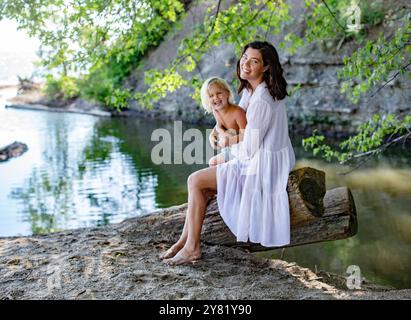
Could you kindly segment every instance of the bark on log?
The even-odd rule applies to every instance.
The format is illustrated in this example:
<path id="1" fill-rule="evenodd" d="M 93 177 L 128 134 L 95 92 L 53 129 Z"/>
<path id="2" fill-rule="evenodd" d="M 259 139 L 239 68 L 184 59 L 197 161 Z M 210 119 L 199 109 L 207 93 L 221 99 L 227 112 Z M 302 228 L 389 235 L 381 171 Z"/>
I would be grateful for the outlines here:
<path id="1" fill-rule="evenodd" d="M 6 161 L 10 159 L 10 158 L 17 157 L 21 155 L 28 150 L 28 148 L 26 144 L 19 142 L 16 141 L 11 144 L 5 147 L 0 149 L 0 162 Z"/>

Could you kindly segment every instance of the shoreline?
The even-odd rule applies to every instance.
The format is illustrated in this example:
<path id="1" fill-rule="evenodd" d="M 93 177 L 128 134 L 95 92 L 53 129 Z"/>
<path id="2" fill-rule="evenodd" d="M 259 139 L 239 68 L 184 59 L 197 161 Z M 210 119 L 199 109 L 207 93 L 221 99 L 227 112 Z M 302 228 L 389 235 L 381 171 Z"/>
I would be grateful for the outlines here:
<path id="1" fill-rule="evenodd" d="M 161 115 L 144 111 L 133 109 L 128 109 L 121 112 L 105 109 L 95 103 L 84 101 L 80 99 L 76 99 L 72 101 L 58 101 L 50 102 L 54 106 L 50 106 L 43 95 L 41 95 L 40 90 L 33 90 L 17 95 L 18 85 L 0 87 L 0 95 L 2 90 L 15 89 L 16 93 L 13 97 L 6 97 L 5 108 L 12 108 L 17 109 L 38 111 L 61 112 L 84 114 L 97 116 L 123 118 L 123 117 L 130 118 L 134 117 L 151 120 L 156 119 L 164 121 L 175 121 L 176 118 L 165 117 Z M 339 113 L 327 111 L 318 115 L 318 119 L 309 118 L 307 121 L 299 118 L 290 118 L 289 121 L 290 130 L 299 135 L 311 135 L 312 131 L 316 129 L 330 139 L 344 139 L 354 132 L 353 125 L 347 124 L 345 119 L 340 123 L 333 123 L 328 119 L 329 115 L 334 116 Z M 213 123 L 201 122 L 184 122 L 189 124 L 204 125 L 213 125 Z"/>
<path id="2" fill-rule="evenodd" d="M 69 104 L 60 106 L 52 107 L 44 103 L 45 100 L 39 89 L 31 90 L 26 92 L 22 94 L 17 94 L 18 86 L 12 86 L 0 87 L 0 94 L 2 90 L 8 90 L 15 89 L 15 94 L 11 97 L 6 97 L 5 109 L 10 108 L 26 110 L 44 111 L 53 112 L 61 112 L 83 114 L 106 117 L 111 117 L 112 113 L 108 111 L 102 110 L 99 106 L 90 104 L 86 106 L 82 106 L 78 107 L 75 103 L 67 103 Z"/>
<path id="3" fill-rule="evenodd" d="M 34 104 L 6 104 L 5 108 L 19 109 L 26 110 L 33 110 L 40 111 L 57 112 L 74 113 L 81 114 L 99 116 L 106 117 L 110 117 L 113 115 L 109 112 L 103 111 L 98 109 L 94 110 L 83 110 L 74 107 L 60 108 L 45 106 L 47 105 L 32 103 Z"/>
<path id="4" fill-rule="evenodd" d="M 352 290 L 346 289 L 344 277 L 326 272 L 315 273 L 292 262 L 262 258 L 235 248 L 202 244 L 203 258 L 198 263 L 172 267 L 166 265 L 159 260 L 158 256 L 174 242 L 181 231 L 182 225 L 172 230 L 163 227 L 172 216 L 184 214 L 186 206 L 182 205 L 156 211 L 148 215 L 127 219 L 122 222 L 101 227 L 70 230 L 45 235 L 21 237 L 0 237 L 0 299 L 176 299 L 299 299 L 411 299 L 411 289 L 398 290 L 363 282 L 361 289 Z"/>

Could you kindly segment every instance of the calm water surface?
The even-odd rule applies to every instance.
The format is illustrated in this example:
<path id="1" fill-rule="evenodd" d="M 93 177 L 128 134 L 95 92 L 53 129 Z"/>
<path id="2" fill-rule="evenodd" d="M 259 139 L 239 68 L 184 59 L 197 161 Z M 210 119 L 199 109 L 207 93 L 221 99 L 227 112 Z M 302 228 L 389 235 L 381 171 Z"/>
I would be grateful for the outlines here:
<path id="1" fill-rule="evenodd" d="M 0 164 L 0 236 L 30 235 L 74 228 L 104 225 L 147 213 L 153 210 L 187 202 L 186 180 L 189 174 L 206 165 L 154 165 L 151 159 L 151 148 L 159 142 L 150 142 L 152 130 L 162 127 L 173 133 L 173 123 L 138 119 L 112 119 L 83 115 L 28 111 L 4 108 L 4 100 L 9 93 L 2 91 L 0 95 L 0 147 L 16 140 L 26 143 L 30 149 L 22 156 Z M 328 164 L 312 157 L 301 149 L 301 137 L 293 137 L 299 167 L 307 165 L 326 171 L 327 189 L 342 186 L 350 187 L 355 198 L 359 222 L 359 231 L 357 235 L 349 239 L 285 249 L 284 259 L 314 269 L 330 271 L 344 275 L 349 265 L 358 265 L 366 278 L 378 283 L 391 285 L 398 288 L 411 288 L 411 150 L 407 149 L 394 150 L 383 157 L 369 162 L 363 167 L 347 175 L 338 174 L 349 170 L 337 164 Z M 262 255 L 278 258 L 281 251 L 273 250 Z M 184 128 L 196 128 L 205 133 L 207 127 L 184 125 Z"/>

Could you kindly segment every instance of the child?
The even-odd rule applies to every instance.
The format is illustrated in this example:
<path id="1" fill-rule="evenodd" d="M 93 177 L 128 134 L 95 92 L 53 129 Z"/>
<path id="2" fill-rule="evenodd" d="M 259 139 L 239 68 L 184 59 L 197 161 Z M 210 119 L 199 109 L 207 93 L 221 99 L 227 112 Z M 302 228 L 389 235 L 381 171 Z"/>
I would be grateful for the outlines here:
<path id="1" fill-rule="evenodd" d="M 209 137 L 211 145 L 215 149 L 222 148 L 221 153 L 211 158 L 209 162 L 210 167 L 226 162 L 230 159 L 230 145 L 235 144 L 241 141 L 243 137 L 243 132 L 246 125 L 246 113 L 242 108 L 233 104 L 233 93 L 225 80 L 217 77 L 213 77 L 206 80 L 202 86 L 201 91 L 201 98 L 203 107 L 205 108 L 207 112 L 212 112 L 216 120 L 216 125 L 213 129 Z"/>

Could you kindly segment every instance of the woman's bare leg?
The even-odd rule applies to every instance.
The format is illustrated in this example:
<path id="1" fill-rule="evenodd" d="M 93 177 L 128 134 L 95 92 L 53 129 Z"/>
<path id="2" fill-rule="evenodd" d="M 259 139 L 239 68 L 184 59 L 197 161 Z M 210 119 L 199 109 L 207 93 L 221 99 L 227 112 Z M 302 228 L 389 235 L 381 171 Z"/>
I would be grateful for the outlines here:
<path id="1" fill-rule="evenodd" d="M 217 190 L 216 172 L 216 167 L 210 167 L 198 171 L 190 175 L 188 179 L 188 188 L 189 192 L 188 201 L 188 206 L 185 224 L 182 234 L 176 244 L 172 248 L 177 248 L 181 247 L 177 254 L 172 258 L 164 261 L 171 264 L 180 264 L 190 262 L 199 258 L 201 254 L 200 243 L 200 238 L 206 207 L 206 199 L 205 193 L 206 189 Z"/>
<path id="2" fill-rule="evenodd" d="M 182 233 L 180 236 L 179 240 L 160 256 L 161 259 L 169 259 L 175 256 L 184 246 L 187 240 L 188 234 L 188 232 L 189 216 L 187 212 L 184 225 Z M 202 190 L 205 201 L 214 193 L 215 195 L 215 193 L 208 189 Z M 190 190 L 188 190 L 189 195 L 188 196 L 189 200 L 190 198 Z M 190 199 L 188 202 L 190 203 Z"/>

